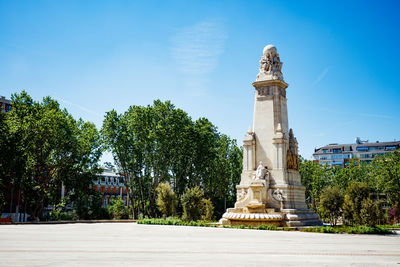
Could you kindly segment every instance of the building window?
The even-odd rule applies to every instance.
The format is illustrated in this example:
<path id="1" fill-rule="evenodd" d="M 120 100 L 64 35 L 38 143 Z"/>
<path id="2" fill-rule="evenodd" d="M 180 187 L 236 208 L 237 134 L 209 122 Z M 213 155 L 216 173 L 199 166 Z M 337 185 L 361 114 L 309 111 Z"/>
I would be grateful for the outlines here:
<path id="1" fill-rule="evenodd" d="M 343 157 L 343 155 L 339 154 L 335 154 L 337 155 L 333 155 L 332 154 L 331 159 L 342 159 Z"/>
<path id="2" fill-rule="evenodd" d="M 330 151 L 327 149 L 323 149 L 323 153 L 328 153 Z"/>
<path id="3" fill-rule="evenodd" d="M 357 151 L 367 151 L 367 147 L 357 147 Z"/>
<path id="4" fill-rule="evenodd" d="M 396 146 L 386 146 L 386 150 L 395 150 L 396 148 Z"/>
<path id="5" fill-rule="evenodd" d="M 360 154 L 360 158 L 372 158 L 372 154 Z"/>
<path id="6" fill-rule="evenodd" d="M 340 149 L 335 148 L 337 149 L 332 149 L 332 153 L 341 153 L 341 149 L 339 148 Z"/>

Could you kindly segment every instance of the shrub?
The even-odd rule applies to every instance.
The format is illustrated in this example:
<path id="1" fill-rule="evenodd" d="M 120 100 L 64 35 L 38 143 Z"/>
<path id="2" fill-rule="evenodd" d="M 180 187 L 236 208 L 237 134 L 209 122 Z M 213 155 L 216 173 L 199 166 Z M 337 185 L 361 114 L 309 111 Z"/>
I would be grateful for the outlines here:
<path id="1" fill-rule="evenodd" d="M 328 219 L 330 224 L 334 226 L 336 226 L 338 219 L 341 217 L 342 213 L 342 208 L 344 200 L 343 196 L 338 185 L 333 187 L 326 187 L 320 197 L 320 208 L 322 212 L 324 218 Z"/>
<path id="2" fill-rule="evenodd" d="M 369 198 L 370 189 L 367 183 L 354 181 L 347 187 L 345 194 L 343 208 L 343 212 L 344 218 L 346 223 L 353 225 L 358 225 L 362 224 L 361 214 L 360 214 L 362 207 L 362 203 L 364 200 Z"/>
<path id="3" fill-rule="evenodd" d="M 172 216 L 176 214 L 176 207 L 178 203 L 177 197 L 176 196 L 171 187 L 168 183 L 161 183 L 157 186 L 156 190 L 157 194 L 157 198 L 156 203 L 159 210 L 163 215 L 164 217 L 168 216 Z"/>
<path id="4" fill-rule="evenodd" d="M 196 187 L 189 189 L 187 189 L 185 193 L 181 196 L 181 202 L 183 209 L 183 217 L 182 215 L 183 220 L 188 221 L 198 220 L 200 217 L 202 211 L 203 205 L 203 196 L 204 194 L 200 187 L 196 186 Z"/>
<path id="5" fill-rule="evenodd" d="M 267 225 L 261 224 L 263 225 L 259 225 L 256 229 L 261 230 L 278 230 L 278 227 L 274 225 Z"/>
<path id="6" fill-rule="evenodd" d="M 112 200 L 111 202 L 111 206 L 109 207 L 109 211 L 112 215 L 114 219 L 128 219 L 129 217 L 129 213 L 128 209 L 125 205 L 124 201 L 119 197 L 117 198 Z"/>
<path id="7" fill-rule="evenodd" d="M 380 202 L 371 200 L 369 197 L 368 199 L 364 199 L 362 202 L 362 207 L 360 212 L 361 222 L 363 225 L 372 226 L 378 225 L 380 221 L 382 221 L 383 217 L 384 217 Z"/>
<path id="8" fill-rule="evenodd" d="M 338 233 L 359 234 L 390 234 L 393 232 L 389 230 L 382 227 L 359 226 L 351 226 L 353 227 L 345 226 L 332 227 L 328 226 L 324 226 L 322 227 L 311 227 L 305 228 L 300 231 L 304 232 L 308 232 L 325 233 Z"/>
<path id="9" fill-rule="evenodd" d="M 400 216 L 400 207 L 397 203 L 397 205 L 391 206 L 388 210 L 388 220 L 393 224 L 399 222 Z"/>
<path id="10" fill-rule="evenodd" d="M 61 212 L 60 215 L 59 220 L 65 221 L 74 220 L 74 221 L 79 219 L 79 217 L 76 211 L 74 210 L 75 211 Z"/>
<path id="11" fill-rule="evenodd" d="M 205 220 L 212 220 L 214 211 L 214 207 L 210 199 L 203 199 L 202 202 L 203 202 L 202 215 L 202 219 Z"/>

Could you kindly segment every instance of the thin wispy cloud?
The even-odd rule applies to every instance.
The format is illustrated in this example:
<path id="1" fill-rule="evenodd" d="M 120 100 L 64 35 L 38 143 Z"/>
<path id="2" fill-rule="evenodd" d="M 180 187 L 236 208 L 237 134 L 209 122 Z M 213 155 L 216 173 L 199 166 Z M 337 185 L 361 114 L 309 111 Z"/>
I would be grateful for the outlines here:
<path id="1" fill-rule="evenodd" d="M 329 68 L 325 68 L 317 78 L 312 84 L 314 86 L 318 84 L 326 75 L 329 71 Z"/>
<path id="2" fill-rule="evenodd" d="M 71 102 L 63 99 L 59 97 L 57 97 L 57 99 L 65 104 L 75 107 L 83 111 L 94 115 L 98 117 L 102 118 L 102 114 L 101 116 L 99 113 L 89 109 L 85 107 Z"/>
<path id="3" fill-rule="evenodd" d="M 219 57 L 224 51 L 224 43 L 228 36 L 224 24 L 221 20 L 207 20 L 196 23 L 195 25 L 182 28 L 171 38 L 171 55 L 178 64 L 180 72 L 191 74 L 203 74 L 211 72 L 217 67 L 218 63 Z"/>

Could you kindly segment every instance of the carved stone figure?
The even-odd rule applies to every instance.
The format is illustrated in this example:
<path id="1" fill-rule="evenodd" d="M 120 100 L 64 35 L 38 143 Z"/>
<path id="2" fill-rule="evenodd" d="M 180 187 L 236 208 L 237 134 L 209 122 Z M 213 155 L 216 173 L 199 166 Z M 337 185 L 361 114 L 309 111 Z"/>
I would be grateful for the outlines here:
<path id="1" fill-rule="evenodd" d="M 256 171 L 256 180 L 261 180 L 265 179 L 265 177 L 267 173 L 267 169 L 263 166 L 261 160 L 259 164 L 259 165 Z"/>
<path id="2" fill-rule="evenodd" d="M 247 193 L 243 188 L 242 188 L 239 194 L 238 195 L 237 200 L 238 202 L 244 199 Z"/>
<path id="3" fill-rule="evenodd" d="M 282 202 L 284 199 L 282 190 L 278 189 L 274 191 L 272 195 L 274 199 L 280 202 Z"/>
<path id="4" fill-rule="evenodd" d="M 299 159 L 297 151 L 297 141 L 293 134 L 292 128 L 291 130 L 290 128 L 289 135 L 289 147 L 287 153 L 287 169 L 296 170 L 300 169 L 299 168 Z"/>

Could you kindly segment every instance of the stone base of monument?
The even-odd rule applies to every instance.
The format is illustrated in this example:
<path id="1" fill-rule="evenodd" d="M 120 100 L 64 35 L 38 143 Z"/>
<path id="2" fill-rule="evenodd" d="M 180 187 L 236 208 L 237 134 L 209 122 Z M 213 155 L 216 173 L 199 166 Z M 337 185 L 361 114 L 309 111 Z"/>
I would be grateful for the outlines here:
<path id="1" fill-rule="evenodd" d="M 219 222 L 222 225 L 233 225 L 231 226 L 240 225 L 250 226 L 269 225 L 293 227 L 313 226 L 322 225 L 322 223 L 319 219 L 318 215 L 315 214 L 314 211 L 307 209 L 300 210 L 290 209 L 283 209 L 282 212 L 271 211 L 275 209 L 267 209 L 267 212 L 263 213 L 246 213 L 238 211 L 234 209 L 229 209 L 223 215 Z"/>
<path id="2" fill-rule="evenodd" d="M 283 209 L 281 214 L 284 214 L 284 225 L 290 227 L 312 226 L 322 225 L 322 223 L 319 218 L 317 214 L 312 210 L 308 209 Z"/>
<path id="3" fill-rule="evenodd" d="M 220 224 L 225 225 L 241 225 L 250 226 L 269 225 L 282 226 L 284 222 L 284 216 L 281 215 L 283 214 L 274 210 L 276 209 L 265 209 L 264 205 L 263 212 L 249 213 L 249 211 L 245 209 L 238 208 L 233 208 L 227 209 L 227 212 L 223 214 L 221 221 L 220 219 Z"/>

